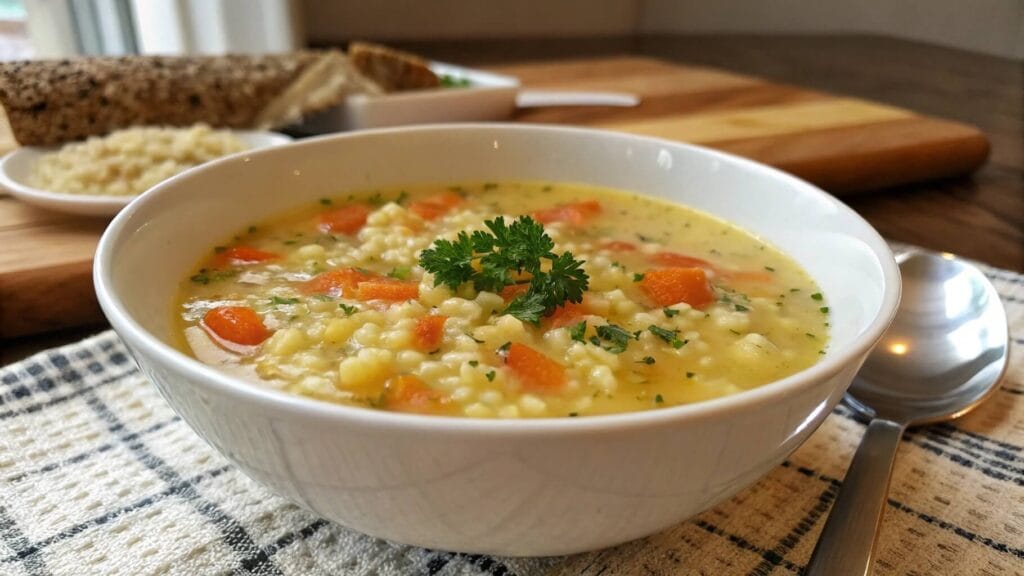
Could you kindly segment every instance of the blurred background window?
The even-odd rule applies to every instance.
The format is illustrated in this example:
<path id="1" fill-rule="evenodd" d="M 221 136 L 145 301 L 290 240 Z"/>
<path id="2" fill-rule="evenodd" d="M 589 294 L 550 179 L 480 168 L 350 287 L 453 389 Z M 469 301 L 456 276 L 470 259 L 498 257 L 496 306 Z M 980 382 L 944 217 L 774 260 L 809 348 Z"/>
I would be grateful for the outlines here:
<path id="1" fill-rule="evenodd" d="M 0 0 L 0 20 L 16 24 L 14 32 L 5 27 L 1 58 L 23 53 L 26 28 L 37 56 L 60 57 L 74 54 L 279 52 L 307 45 L 341 45 L 352 39 L 406 42 L 444 40 L 611 37 L 630 38 L 642 35 L 740 33 L 777 34 L 872 34 L 920 41 L 1013 58 L 1024 59 L 1024 0 L 929 0 L 925 2 L 893 2 L 889 0 L 680 0 L 524 0 L 497 3 L 473 0 Z"/>
<path id="2" fill-rule="evenodd" d="M 55 58 L 77 55 L 174 54 L 221 54 L 229 52 L 283 52 L 300 47 L 303 43 L 298 27 L 301 22 L 299 0 L 29 0 L 19 1 L 1 0 L 5 9 L 10 4 L 12 12 L 20 15 L 22 42 L 27 33 L 36 56 Z"/>
<path id="3" fill-rule="evenodd" d="M 24 3 L 20 0 L 0 0 L 0 60 L 11 60 L 29 58 L 33 54 L 26 27 L 26 14 Z"/>

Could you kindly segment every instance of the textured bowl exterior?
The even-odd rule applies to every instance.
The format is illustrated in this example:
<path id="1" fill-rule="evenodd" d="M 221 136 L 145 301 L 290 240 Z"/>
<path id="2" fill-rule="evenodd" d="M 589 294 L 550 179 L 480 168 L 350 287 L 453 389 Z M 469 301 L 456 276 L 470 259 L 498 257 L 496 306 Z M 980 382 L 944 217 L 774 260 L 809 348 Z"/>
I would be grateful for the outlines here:
<path id="1" fill-rule="evenodd" d="M 145 372 L 191 428 L 253 478 L 315 513 L 362 532 L 398 542 L 454 551 L 511 555 L 555 555 L 591 550 L 634 539 L 664 529 L 731 496 L 768 472 L 805 440 L 827 416 L 894 315 L 899 296 L 899 272 L 883 240 L 848 208 L 811 186 L 777 171 L 720 153 L 675 143 L 598 131 L 529 126 L 463 125 L 377 131 L 323 138 L 225 159 L 185 173 L 149 191 L 120 214 L 105 234 L 97 254 L 95 276 L 101 306 Z M 395 414 L 327 404 L 273 391 L 240 381 L 202 365 L 173 348 L 172 304 L 175 287 L 204 251 L 249 222 L 344 190 L 419 183 L 510 179 L 587 182 L 661 196 L 693 205 L 746 227 L 794 256 L 820 283 L 833 309 L 833 347 L 819 364 L 796 375 L 741 394 L 697 404 L 629 414 L 571 419 L 492 421 Z"/>

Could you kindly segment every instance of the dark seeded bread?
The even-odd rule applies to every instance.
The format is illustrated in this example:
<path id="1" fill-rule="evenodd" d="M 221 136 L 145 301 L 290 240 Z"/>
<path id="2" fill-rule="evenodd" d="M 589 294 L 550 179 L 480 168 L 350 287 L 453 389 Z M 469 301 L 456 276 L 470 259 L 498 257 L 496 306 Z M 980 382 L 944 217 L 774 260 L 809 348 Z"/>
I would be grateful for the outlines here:
<path id="1" fill-rule="evenodd" d="M 187 126 L 201 121 L 215 127 L 238 128 L 271 128 L 289 123 L 308 113 L 340 103 L 345 94 L 356 91 L 378 91 L 355 72 L 346 58 L 338 51 L 304 51 L 285 54 L 256 56 L 244 55 L 181 57 L 141 56 L 9 62 L 0 64 L 0 98 L 15 138 L 23 145 L 55 145 L 138 125 Z"/>
<path id="2" fill-rule="evenodd" d="M 388 92 L 433 88 L 439 86 L 439 78 L 429 69 L 427 61 L 415 55 L 383 46 L 365 42 L 352 42 L 348 48 L 348 56 L 361 74 L 371 79 Z"/>

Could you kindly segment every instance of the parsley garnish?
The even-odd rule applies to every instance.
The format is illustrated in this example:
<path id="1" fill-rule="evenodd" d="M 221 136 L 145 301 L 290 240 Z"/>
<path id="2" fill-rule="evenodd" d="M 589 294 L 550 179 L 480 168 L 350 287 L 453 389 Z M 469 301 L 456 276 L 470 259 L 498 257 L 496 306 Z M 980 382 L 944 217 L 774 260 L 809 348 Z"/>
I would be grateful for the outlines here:
<path id="1" fill-rule="evenodd" d="M 663 312 L 665 316 L 670 318 L 675 316 L 679 314 L 680 311 L 675 309 L 667 308 L 663 308 Z"/>
<path id="2" fill-rule="evenodd" d="M 749 307 L 739 304 L 734 304 L 734 307 L 736 311 L 745 312 L 749 311 Z"/>
<path id="3" fill-rule="evenodd" d="M 693 372 L 688 372 L 690 371 L 686 372 L 686 377 L 689 378 L 694 378 L 692 377 L 696 374 Z"/>
<path id="4" fill-rule="evenodd" d="M 496 371 L 492 370 L 488 372 L 487 371 L 486 376 L 487 380 L 493 382 L 494 379 L 496 375 Z"/>
<path id="5" fill-rule="evenodd" d="M 471 360 L 467 363 L 472 367 L 476 367 L 479 365 L 479 361 L 475 360 Z"/>
<path id="6" fill-rule="evenodd" d="M 823 296 L 820 292 L 810 295 L 813 300 L 819 301 L 823 300 Z"/>
<path id="7" fill-rule="evenodd" d="M 774 268 L 770 266 L 764 266 L 764 269 L 770 272 L 775 272 L 775 268 Z"/>
<path id="8" fill-rule="evenodd" d="M 351 315 L 357 312 L 358 308 L 354 306 L 343 303 L 339 303 L 339 309 L 346 313 L 346 315 Z"/>
<path id="9" fill-rule="evenodd" d="M 586 343 L 585 336 L 587 325 L 587 321 L 582 321 L 570 329 L 570 335 L 572 340 L 577 341 L 582 343 Z"/>
<path id="10" fill-rule="evenodd" d="M 583 262 L 575 259 L 570 252 L 553 254 L 554 244 L 541 225 L 528 216 L 521 216 L 508 226 L 501 216 L 483 223 L 489 231 L 460 232 L 455 240 L 436 240 L 432 246 L 421 253 L 420 265 L 434 276 L 435 286 L 444 284 L 454 290 L 464 283 L 472 283 L 476 290 L 498 293 L 506 286 L 515 283 L 514 275 L 526 273 L 531 277 L 529 288 L 510 302 L 503 312 L 526 322 L 537 323 L 541 317 L 566 302 L 581 303 L 583 294 L 588 287 L 589 277 L 582 268 Z M 543 260 L 550 262 L 550 268 L 545 271 L 542 267 Z"/>
<path id="11" fill-rule="evenodd" d="M 656 360 L 653 357 L 649 356 L 645 356 L 644 358 L 639 361 L 636 362 L 639 363 L 643 363 L 641 364 L 651 365 L 655 364 Z"/>
<path id="12" fill-rule="evenodd" d="M 657 336 L 677 349 L 680 348 L 688 342 L 687 340 L 682 340 L 678 338 L 679 330 L 674 329 L 670 330 L 659 327 L 655 325 L 651 325 L 647 328 L 651 333 Z"/>
<path id="13" fill-rule="evenodd" d="M 655 403 L 660 404 L 664 402 L 664 400 L 661 394 L 657 394 L 654 399 Z"/>
<path id="14" fill-rule="evenodd" d="M 320 204 L 325 206 L 329 206 L 332 204 L 332 200 L 329 198 L 324 197 L 326 198 L 320 198 L 319 201 Z"/>
<path id="15" fill-rule="evenodd" d="M 640 282 L 645 279 L 645 274 L 641 273 L 634 273 L 633 277 L 633 281 L 636 282 Z"/>
<path id="16" fill-rule="evenodd" d="M 820 308 L 820 312 L 825 314 L 829 313 L 830 308 L 826 306 Z"/>
<path id="17" fill-rule="evenodd" d="M 629 342 L 634 337 L 631 333 L 616 325 L 611 324 L 599 326 L 596 329 L 598 337 L 609 342 L 602 348 L 614 354 L 620 354 L 626 350 Z"/>
<path id="18" fill-rule="evenodd" d="M 273 305 L 288 305 L 295 304 L 299 302 L 299 298 L 284 298 L 277 296 L 272 296 L 269 302 Z"/>
<path id="19" fill-rule="evenodd" d="M 497 350 L 498 353 L 507 353 L 511 345 L 511 342 L 509 341 L 500 346 Z"/>

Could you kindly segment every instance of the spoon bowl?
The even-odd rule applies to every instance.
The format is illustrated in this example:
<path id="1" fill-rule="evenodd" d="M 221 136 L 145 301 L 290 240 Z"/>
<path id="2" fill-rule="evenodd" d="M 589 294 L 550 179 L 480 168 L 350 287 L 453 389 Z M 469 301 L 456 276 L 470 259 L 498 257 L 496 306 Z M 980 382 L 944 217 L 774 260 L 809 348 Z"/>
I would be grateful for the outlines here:
<path id="1" fill-rule="evenodd" d="M 1008 334 L 1005 313 L 995 289 L 978 269 L 948 254 L 937 255 L 916 251 L 897 256 L 904 282 L 902 303 L 893 323 L 867 360 L 850 387 L 845 401 L 855 410 L 871 418 L 883 418 L 913 426 L 955 418 L 972 409 L 992 392 L 1006 366 Z"/>
<path id="2" fill-rule="evenodd" d="M 1007 367 L 1009 334 L 1005 311 L 994 287 L 980 270 L 950 254 L 913 251 L 897 256 L 903 280 L 903 299 L 892 323 L 853 381 L 844 400 L 857 412 L 871 420 L 845 479 L 843 487 L 808 565 L 808 576 L 869 574 L 873 563 L 873 549 L 881 519 L 893 462 L 904 428 L 957 418 L 977 406 L 995 390 Z"/>

